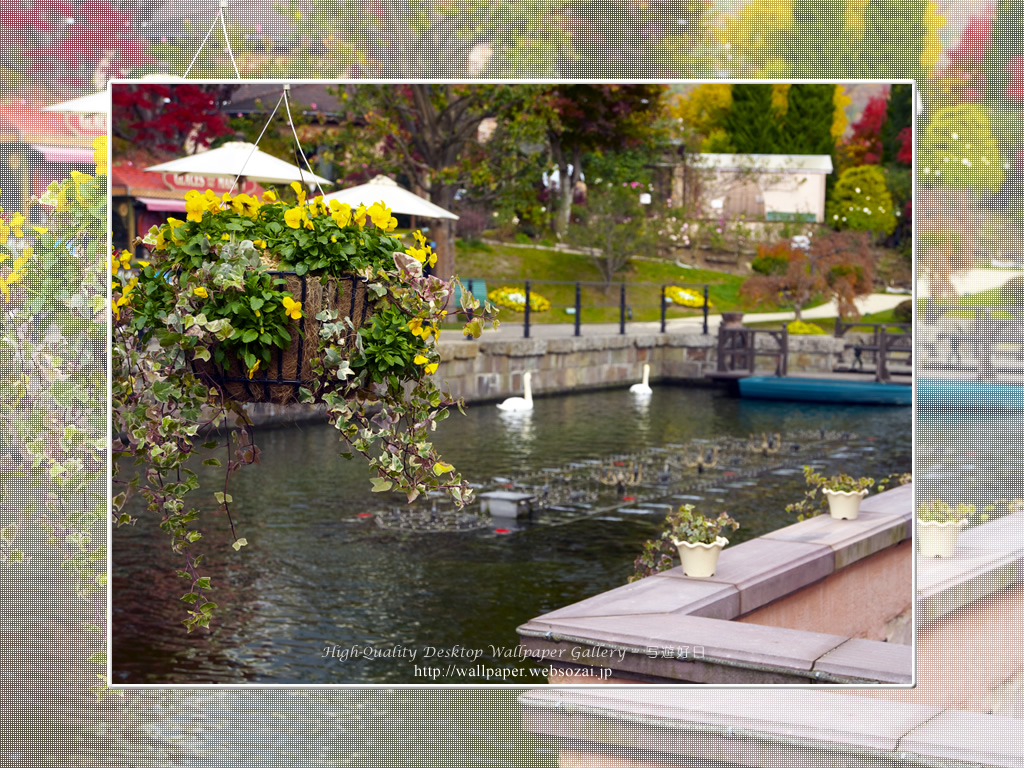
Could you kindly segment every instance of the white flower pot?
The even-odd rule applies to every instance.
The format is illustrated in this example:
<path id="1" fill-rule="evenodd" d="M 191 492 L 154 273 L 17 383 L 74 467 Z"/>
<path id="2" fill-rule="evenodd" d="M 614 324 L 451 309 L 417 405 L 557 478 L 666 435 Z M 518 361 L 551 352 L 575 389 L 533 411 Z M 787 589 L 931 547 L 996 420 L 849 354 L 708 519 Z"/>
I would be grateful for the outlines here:
<path id="1" fill-rule="evenodd" d="M 832 518 L 852 520 L 857 519 L 861 502 L 868 493 L 867 489 L 855 492 L 834 491 L 829 489 L 822 489 L 828 500 L 830 513 Z"/>
<path id="2" fill-rule="evenodd" d="M 714 543 L 710 544 L 673 540 L 678 550 L 684 574 L 689 577 L 703 578 L 713 576 L 716 568 L 719 555 L 722 549 L 729 543 L 725 537 L 718 537 Z"/>
<path id="3" fill-rule="evenodd" d="M 917 520 L 918 549 L 920 554 L 925 557 L 949 558 L 953 557 L 954 552 L 959 533 L 967 525 L 967 520 L 963 519 L 957 522 L 949 521 L 942 522 Z"/>

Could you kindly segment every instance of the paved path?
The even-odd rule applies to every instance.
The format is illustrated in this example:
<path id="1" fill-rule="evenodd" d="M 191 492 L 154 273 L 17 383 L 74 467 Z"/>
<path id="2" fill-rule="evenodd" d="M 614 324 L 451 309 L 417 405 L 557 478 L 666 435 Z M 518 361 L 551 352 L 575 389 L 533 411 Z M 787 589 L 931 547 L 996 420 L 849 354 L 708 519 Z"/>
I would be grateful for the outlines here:
<path id="1" fill-rule="evenodd" d="M 496 331 L 486 326 L 480 340 L 523 338 L 522 316 L 503 310 L 505 320 Z M 889 309 L 911 297 L 899 294 L 872 294 L 855 301 L 862 314 L 878 312 Z M 549 324 L 530 324 L 530 338 L 553 338 L 573 336 L 575 326 L 571 323 Z M 703 316 L 686 317 L 667 320 L 666 333 L 701 333 L 703 329 Z M 792 312 L 777 312 L 773 313 L 745 313 L 744 323 L 754 323 L 792 320 L 796 315 Z M 619 335 L 619 323 L 591 323 L 581 325 L 581 335 Z M 660 333 L 660 322 L 626 322 L 626 335 L 635 335 Z M 833 303 L 805 310 L 803 316 L 810 319 L 835 318 L 838 314 L 837 304 Z M 460 331 L 446 330 L 441 333 L 441 341 L 456 341 L 463 337 Z M 721 315 L 713 314 L 708 317 L 709 330 L 716 329 L 721 322 Z"/>

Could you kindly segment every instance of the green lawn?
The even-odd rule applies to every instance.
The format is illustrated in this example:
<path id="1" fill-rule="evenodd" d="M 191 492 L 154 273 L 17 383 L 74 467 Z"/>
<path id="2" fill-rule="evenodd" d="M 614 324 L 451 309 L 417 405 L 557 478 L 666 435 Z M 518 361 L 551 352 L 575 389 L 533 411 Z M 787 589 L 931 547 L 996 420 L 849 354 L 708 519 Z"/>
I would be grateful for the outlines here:
<path id="1" fill-rule="evenodd" d="M 708 284 L 712 313 L 742 308 L 738 293 L 744 278 L 726 273 L 694 269 L 682 269 L 671 262 L 658 259 L 634 259 L 628 269 L 618 274 L 610 286 L 603 286 L 601 276 L 593 261 L 585 255 L 540 248 L 458 242 L 455 270 L 462 279 L 485 280 L 489 291 L 505 286 L 523 287 L 525 278 L 530 277 L 531 290 L 551 302 L 551 310 L 531 313 L 531 323 L 558 323 L 573 322 L 574 314 L 564 311 L 575 304 L 575 281 L 598 284 L 581 286 L 581 323 L 615 322 L 619 321 L 620 281 L 627 282 L 626 305 L 632 309 L 632 319 L 636 321 L 657 321 L 660 317 L 661 285 L 678 285 L 702 293 L 704 283 Z M 668 318 L 701 315 L 700 309 L 669 305 Z M 503 309 L 504 320 L 514 322 L 523 315 Z"/>

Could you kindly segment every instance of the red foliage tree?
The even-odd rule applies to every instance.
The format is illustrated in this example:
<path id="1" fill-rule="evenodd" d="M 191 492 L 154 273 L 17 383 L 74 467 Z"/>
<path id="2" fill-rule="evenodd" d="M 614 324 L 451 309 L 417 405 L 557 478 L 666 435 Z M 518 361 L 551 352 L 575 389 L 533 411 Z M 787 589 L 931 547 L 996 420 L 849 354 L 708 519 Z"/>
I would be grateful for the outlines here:
<path id="1" fill-rule="evenodd" d="M 114 88 L 112 99 L 112 132 L 115 137 L 127 140 L 138 146 L 170 152 L 180 152 L 187 142 L 194 143 L 197 149 L 207 147 L 214 138 L 231 133 L 227 117 L 221 110 L 222 104 L 237 85 L 199 85 L 185 84 L 169 86 L 154 83 L 143 85 L 120 85 Z"/>
<path id="2" fill-rule="evenodd" d="M 983 99 L 986 85 L 984 62 L 992 40 L 992 11 L 990 7 L 988 14 L 971 18 L 964 30 L 958 43 L 948 54 L 949 64 L 940 79 L 948 90 L 962 101 L 976 103 Z"/>
<path id="3" fill-rule="evenodd" d="M 886 95 L 879 94 L 870 99 L 858 121 L 852 124 L 852 134 L 847 143 L 847 148 L 845 153 L 849 156 L 853 166 L 860 165 L 875 165 L 881 162 L 883 152 L 882 137 L 882 128 L 886 121 L 888 104 Z"/>
<path id="4" fill-rule="evenodd" d="M 133 7 L 130 13 L 104 0 L 16 0 L 0 16 L 0 37 L 5 65 L 12 70 L 36 76 L 53 73 L 59 78 L 60 85 L 83 89 L 103 87 L 109 78 L 126 76 L 133 70 L 154 60 L 145 53 L 145 43 L 138 30 L 149 11 Z"/>

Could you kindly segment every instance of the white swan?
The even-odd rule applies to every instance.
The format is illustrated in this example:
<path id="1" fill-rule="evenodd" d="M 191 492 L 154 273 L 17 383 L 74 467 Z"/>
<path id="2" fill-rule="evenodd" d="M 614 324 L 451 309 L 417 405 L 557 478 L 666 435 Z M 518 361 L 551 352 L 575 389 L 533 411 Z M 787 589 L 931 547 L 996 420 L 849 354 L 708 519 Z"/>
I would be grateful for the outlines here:
<path id="1" fill-rule="evenodd" d="M 642 383 L 633 384 L 630 388 L 631 393 L 639 395 L 647 395 L 651 394 L 653 390 L 649 385 L 649 377 L 650 365 L 645 363 L 643 367 Z"/>
<path id="2" fill-rule="evenodd" d="M 498 408 L 505 411 L 529 411 L 533 409 L 533 402 L 531 386 L 531 373 L 527 372 L 523 374 L 524 388 L 524 397 L 511 397 L 498 404 Z"/>

